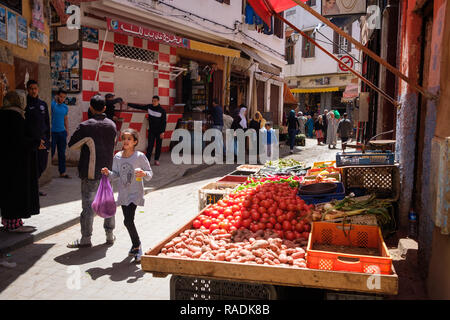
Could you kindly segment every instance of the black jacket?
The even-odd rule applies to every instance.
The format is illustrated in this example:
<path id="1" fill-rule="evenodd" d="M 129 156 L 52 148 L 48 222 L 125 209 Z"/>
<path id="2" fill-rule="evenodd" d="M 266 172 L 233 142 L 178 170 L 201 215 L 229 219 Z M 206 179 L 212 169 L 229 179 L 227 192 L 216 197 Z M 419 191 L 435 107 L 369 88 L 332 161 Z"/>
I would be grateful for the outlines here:
<path id="1" fill-rule="evenodd" d="M 27 96 L 27 104 L 25 110 L 26 127 L 31 136 L 32 139 L 41 139 L 45 141 L 45 145 L 48 150 L 50 147 L 50 126 L 49 113 L 48 106 L 46 102 L 38 98 L 34 98 L 28 95 Z"/>
<path id="2" fill-rule="evenodd" d="M 314 129 L 317 130 L 322 130 L 323 132 L 324 128 L 324 124 L 322 121 L 322 125 L 318 120 L 314 123 Z"/>
<path id="3" fill-rule="evenodd" d="M 105 114 L 98 114 L 79 124 L 79 125 L 71 137 L 68 146 L 74 149 L 81 149 L 80 159 L 78 164 L 79 176 L 82 179 L 87 179 L 97 180 L 101 178 L 101 170 L 103 167 L 112 168 L 113 157 L 115 141 L 117 132 L 115 123 L 111 120 L 107 118 Z M 95 157 L 91 156 L 91 151 L 95 153 Z"/>
<path id="4" fill-rule="evenodd" d="M 288 126 L 288 130 L 297 130 L 299 128 L 299 124 L 298 119 L 294 116 L 289 116 L 286 122 L 287 126 Z"/>
<path id="5" fill-rule="evenodd" d="M 149 119 L 149 132 L 156 134 L 160 134 L 166 131 L 166 111 L 159 105 L 155 107 L 151 104 L 147 105 L 141 105 L 129 103 L 128 104 L 129 107 L 141 110 L 147 111 L 149 116 L 148 121 Z"/>
<path id="6" fill-rule="evenodd" d="M 16 111 L 0 108 L 0 135 L 6 138 L 2 143 L 2 154 L 0 158 L 0 182 L 0 206 L 2 218 L 8 219 L 29 218 L 33 215 L 39 214 L 40 210 L 38 183 L 38 170 L 37 159 L 38 148 L 40 144 L 40 137 L 35 135 L 34 137 L 30 136 L 26 123 L 22 116 Z"/>

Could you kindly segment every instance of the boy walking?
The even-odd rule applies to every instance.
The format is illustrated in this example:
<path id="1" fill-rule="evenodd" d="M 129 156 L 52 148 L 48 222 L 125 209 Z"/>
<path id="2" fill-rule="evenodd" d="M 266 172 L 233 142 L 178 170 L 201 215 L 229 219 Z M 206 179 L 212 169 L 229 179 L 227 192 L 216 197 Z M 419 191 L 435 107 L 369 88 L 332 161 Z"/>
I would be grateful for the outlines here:
<path id="1" fill-rule="evenodd" d="M 65 154 L 67 142 L 68 126 L 68 106 L 64 102 L 68 93 L 62 89 L 59 89 L 54 99 L 51 104 L 52 122 L 52 126 L 51 130 L 52 134 L 51 153 L 53 159 L 54 154 L 57 148 L 58 154 L 58 167 L 59 173 L 61 178 L 71 178 L 66 173 L 66 161 Z"/>
<path id="2" fill-rule="evenodd" d="M 112 167 L 114 147 L 117 132 L 116 126 L 112 120 L 108 119 L 104 113 L 106 109 L 105 105 L 105 101 L 99 94 L 90 99 L 90 107 L 93 117 L 81 123 L 73 134 L 68 144 L 71 149 L 81 149 L 80 158 L 78 168 L 81 181 L 82 207 L 82 212 L 80 217 L 81 233 L 81 239 L 68 244 L 68 248 L 80 248 L 92 246 L 91 237 L 92 233 L 94 216 L 95 214 L 91 206 L 96 194 L 102 174 L 101 169 L 105 167 Z M 106 234 L 106 244 L 113 244 L 115 240 L 113 233 L 115 225 L 115 216 L 104 220 L 104 227 Z"/>
<path id="3" fill-rule="evenodd" d="M 146 155 L 150 163 L 153 149 L 156 141 L 155 154 L 155 165 L 159 167 L 160 163 L 159 160 L 161 152 L 162 142 L 166 128 L 166 111 L 162 108 L 160 104 L 160 100 L 159 96 L 153 96 L 152 100 L 152 104 L 142 106 L 140 105 L 129 103 L 127 105 L 132 108 L 148 111 L 148 119 L 149 123 L 148 132 L 148 142 L 147 153 Z"/>

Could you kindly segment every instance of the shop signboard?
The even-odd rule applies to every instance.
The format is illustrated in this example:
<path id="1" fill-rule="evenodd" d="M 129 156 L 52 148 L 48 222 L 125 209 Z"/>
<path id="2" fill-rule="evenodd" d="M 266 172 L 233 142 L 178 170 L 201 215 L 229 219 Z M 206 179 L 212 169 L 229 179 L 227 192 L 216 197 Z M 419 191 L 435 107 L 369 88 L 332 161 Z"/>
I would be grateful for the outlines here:
<path id="1" fill-rule="evenodd" d="M 109 18 L 107 18 L 108 31 L 115 32 L 131 36 L 146 39 L 150 41 L 161 43 L 171 46 L 187 48 L 190 49 L 190 40 L 185 38 L 180 37 L 175 35 L 157 31 L 153 30 L 140 26 Z"/>
<path id="2" fill-rule="evenodd" d="M 366 14 L 367 6 L 366 1 L 362 0 L 322 0 L 322 15 L 327 18 L 334 17 L 346 16 L 351 15 L 357 15 L 361 16 Z"/>

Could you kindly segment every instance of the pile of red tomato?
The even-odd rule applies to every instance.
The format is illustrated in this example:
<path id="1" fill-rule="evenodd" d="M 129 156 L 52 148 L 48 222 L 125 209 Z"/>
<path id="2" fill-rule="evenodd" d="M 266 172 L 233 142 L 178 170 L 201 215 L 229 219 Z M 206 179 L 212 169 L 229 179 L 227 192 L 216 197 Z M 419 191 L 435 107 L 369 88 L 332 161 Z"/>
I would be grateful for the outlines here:
<path id="1" fill-rule="evenodd" d="M 272 229 L 276 231 L 280 237 L 289 240 L 302 239 L 308 239 L 310 228 L 310 223 L 308 217 L 315 205 L 306 205 L 304 201 L 297 195 L 297 188 L 292 188 L 287 183 L 266 183 L 255 187 L 242 190 L 224 197 L 215 204 L 206 208 L 198 218 L 193 221 L 193 227 L 197 229 L 209 229 L 210 232 L 217 229 L 222 229 L 228 232 L 240 229 L 249 229 L 254 232 L 261 230 Z"/>

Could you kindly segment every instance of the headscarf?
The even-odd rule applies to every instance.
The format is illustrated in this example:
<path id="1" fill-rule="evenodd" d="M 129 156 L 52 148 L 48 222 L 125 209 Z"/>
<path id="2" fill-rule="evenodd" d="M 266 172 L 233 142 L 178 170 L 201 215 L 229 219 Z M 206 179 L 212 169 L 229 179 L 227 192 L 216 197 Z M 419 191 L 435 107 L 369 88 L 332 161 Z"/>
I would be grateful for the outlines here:
<path id="1" fill-rule="evenodd" d="M 340 115 L 338 111 L 336 110 L 333 111 L 333 112 L 335 116 L 336 119 L 340 119 Z"/>
<path id="2" fill-rule="evenodd" d="M 288 117 L 289 119 L 294 118 L 295 118 L 296 115 L 294 110 L 291 110 Z"/>
<path id="3" fill-rule="evenodd" d="M 239 111 L 239 115 L 241 119 L 242 120 L 238 123 L 240 124 L 242 128 L 246 129 L 247 127 L 247 120 L 245 116 L 245 111 L 248 109 L 244 107 L 242 107 Z"/>
<path id="4" fill-rule="evenodd" d="M 266 121 L 263 117 L 261 113 L 258 110 L 255 114 L 254 119 L 256 121 L 260 121 L 260 129 L 264 128 L 265 126 Z"/>
<path id="5" fill-rule="evenodd" d="M 5 96 L 3 99 L 3 104 L 1 108 L 1 110 L 12 110 L 18 112 L 25 120 L 25 104 L 23 103 L 21 98 L 19 94 L 15 91 L 9 91 Z"/>

